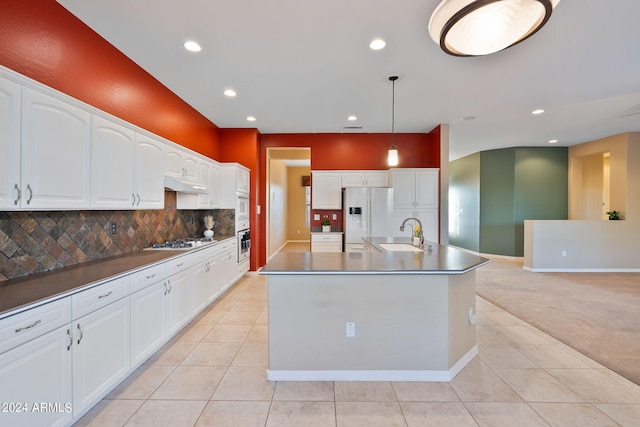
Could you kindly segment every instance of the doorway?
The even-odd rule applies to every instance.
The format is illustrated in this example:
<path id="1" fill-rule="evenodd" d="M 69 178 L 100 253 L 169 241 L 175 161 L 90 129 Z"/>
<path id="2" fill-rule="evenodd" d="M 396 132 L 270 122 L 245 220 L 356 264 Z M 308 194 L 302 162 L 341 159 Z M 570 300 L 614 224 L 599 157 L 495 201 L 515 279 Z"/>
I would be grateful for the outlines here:
<path id="1" fill-rule="evenodd" d="M 310 211 L 310 170 L 311 149 L 306 147 L 300 148 L 275 147 L 267 148 L 266 175 L 267 180 L 266 221 L 266 253 L 268 261 L 277 252 L 289 242 L 308 243 L 310 239 L 309 215 Z"/>

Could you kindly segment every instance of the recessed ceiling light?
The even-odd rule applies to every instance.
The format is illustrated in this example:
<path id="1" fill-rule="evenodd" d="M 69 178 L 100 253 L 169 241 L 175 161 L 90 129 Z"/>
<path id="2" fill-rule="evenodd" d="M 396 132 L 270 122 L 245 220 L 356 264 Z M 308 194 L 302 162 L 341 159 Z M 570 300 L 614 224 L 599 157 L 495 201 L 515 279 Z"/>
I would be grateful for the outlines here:
<path id="1" fill-rule="evenodd" d="M 228 97 L 235 97 L 237 95 L 235 91 L 231 89 L 228 89 L 224 91 L 224 95 Z"/>
<path id="2" fill-rule="evenodd" d="M 352 115 L 347 118 L 349 121 L 353 121 L 357 120 L 357 117 L 353 115 Z"/>
<path id="3" fill-rule="evenodd" d="M 557 139 L 554 139 L 547 141 L 551 144 L 557 143 L 558 141 Z"/>
<path id="4" fill-rule="evenodd" d="M 383 40 L 379 38 L 375 38 L 377 39 L 372 40 L 369 45 L 370 49 L 375 50 L 379 50 L 383 49 L 386 45 L 386 42 Z"/>
<path id="5" fill-rule="evenodd" d="M 186 49 L 192 52 L 200 52 L 202 49 L 200 45 L 196 42 L 192 40 L 189 40 L 184 43 L 185 50 Z"/>
<path id="6" fill-rule="evenodd" d="M 533 113 L 531 114 L 536 115 L 544 113 L 544 109 L 537 109 L 531 112 Z"/>
<path id="7" fill-rule="evenodd" d="M 248 121 L 252 122 L 256 121 L 256 118 L 253 116 L 249 116 L 245 119 Z"/>

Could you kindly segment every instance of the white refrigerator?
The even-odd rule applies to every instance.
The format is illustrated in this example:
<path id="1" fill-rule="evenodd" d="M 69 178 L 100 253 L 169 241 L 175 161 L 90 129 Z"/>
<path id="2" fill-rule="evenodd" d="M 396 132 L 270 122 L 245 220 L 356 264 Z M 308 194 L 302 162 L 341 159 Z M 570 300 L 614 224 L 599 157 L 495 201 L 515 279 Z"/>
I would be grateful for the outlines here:
<path id="1" fill-rule="evenodd" d="M 364 250 L 363 237 L 390 237 L 394 235 L 393 226 L 393 188 L 344 188 L 343 213 L 345 248 L 345 252 L 360 252 Z"/>

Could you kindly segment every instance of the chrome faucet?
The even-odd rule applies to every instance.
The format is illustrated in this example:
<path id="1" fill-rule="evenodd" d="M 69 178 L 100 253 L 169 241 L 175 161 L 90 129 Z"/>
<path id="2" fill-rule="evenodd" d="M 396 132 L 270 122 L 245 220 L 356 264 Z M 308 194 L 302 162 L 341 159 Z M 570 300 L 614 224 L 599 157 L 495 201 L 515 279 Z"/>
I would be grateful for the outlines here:
<path id="1" fill-rule="evenodd" d="M 423 232 L 423 227 L 421 222 L 418 218 L 414 217 L 410 217 L 405 219 L 402 223 L 400 227 L 400 231 L 404 231 L 405 225 L 409 220 L 414 220 L 417 224 L 419 226 L 419 230 L 420 246 L 422 246 L 424 241 Z M 412 238 L 413 236 L 414 232 L 413 234 L 412 232 Z M 413 230 L 413 225 L 412 228 Z"/>

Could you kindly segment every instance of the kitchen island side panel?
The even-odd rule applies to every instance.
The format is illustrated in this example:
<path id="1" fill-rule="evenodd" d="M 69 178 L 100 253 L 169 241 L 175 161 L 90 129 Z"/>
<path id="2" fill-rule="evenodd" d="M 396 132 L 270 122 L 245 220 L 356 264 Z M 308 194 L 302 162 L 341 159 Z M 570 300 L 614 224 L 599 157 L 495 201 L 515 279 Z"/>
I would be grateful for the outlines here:
<path id="1" fill-rule="evenodd" d="M 428 370 L 447 371 L 459 358 L 451 362 L 450 350 L 452 333 L 450 329 L 450 275 L 327 275 L 301 274 L 297 275 L 269 275 L 269 371 L 354 371 L 358 370 L 379 371 L 399 370 L 420 371 Z M 472 341 L 464 339 L 455 343 L 456 352 L 465 346 L 464 354 L 475 346 L 475 328 Z M 473 275 L 470 286 L 462 279 L 460 290 L 474 296 L 475 288 Z M 345 337 L 346 322 L 355 322 L 355 337 Z"/>

